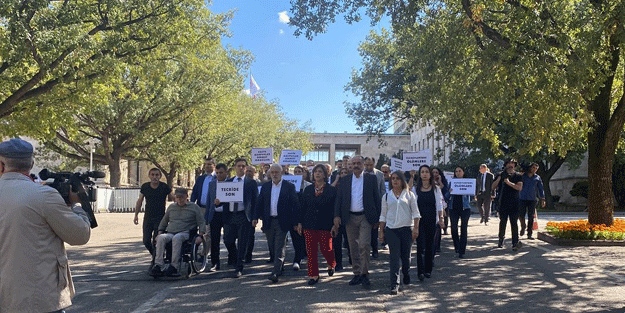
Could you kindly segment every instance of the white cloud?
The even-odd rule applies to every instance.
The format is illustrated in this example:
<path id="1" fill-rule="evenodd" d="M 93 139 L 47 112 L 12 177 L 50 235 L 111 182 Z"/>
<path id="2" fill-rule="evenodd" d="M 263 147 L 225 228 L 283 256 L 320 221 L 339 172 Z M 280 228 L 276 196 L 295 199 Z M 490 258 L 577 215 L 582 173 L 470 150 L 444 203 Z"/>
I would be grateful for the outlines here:
<path id="1" fill-rule="evenodd" d="M 280 29 L 279 32 L 279 34 L 282 34 L 280 35 L 284 34 L 284 30 L 282 29 Z"/>
<path id="2" fill-rule="evenodd" d="M 248 89 L 244 89 L 243 92 L 244 94 L 249 95 L 250 95 L 250 90 Z"/>
<path id="3" fill-rule="evenodd" d="M 278 13 L 279 17 L 279 21 L 282 23 L 287 24 L 289 23 L 290 19 L 287 13 L 287 11 L 283 11 Z"/>

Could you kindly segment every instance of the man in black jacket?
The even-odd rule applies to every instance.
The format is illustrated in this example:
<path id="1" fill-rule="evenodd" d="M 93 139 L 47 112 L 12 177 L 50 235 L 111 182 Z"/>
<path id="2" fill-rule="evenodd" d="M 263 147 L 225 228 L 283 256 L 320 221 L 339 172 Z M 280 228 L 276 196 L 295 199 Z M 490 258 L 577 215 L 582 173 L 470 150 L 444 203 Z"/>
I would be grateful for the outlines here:
<path id="1" fill-rule="evenodd" d="M 368 269 L 369 265 L 371 244 L 370 245 L 371 230 L 373 227 L 377 228 L 381 211 L 381 202 L 379 185 L 376 176 L 363 174 L 364 164 L 364 159 L 360 156 L 354 156 L 351 160 L 353 174 L 344 177 L 340 179 L 337 192 L 337 196 L 335 205 L 334 224 L 332 231 L 333 236 L 338 233 L 339 226 L 342 222 L 346 228 L 349 243 L 353 269 L 355 276 L 348 284 L 352 285 L 362 284 L 366 288 L 370 288 L 370 281 L 368 277 Z"/>

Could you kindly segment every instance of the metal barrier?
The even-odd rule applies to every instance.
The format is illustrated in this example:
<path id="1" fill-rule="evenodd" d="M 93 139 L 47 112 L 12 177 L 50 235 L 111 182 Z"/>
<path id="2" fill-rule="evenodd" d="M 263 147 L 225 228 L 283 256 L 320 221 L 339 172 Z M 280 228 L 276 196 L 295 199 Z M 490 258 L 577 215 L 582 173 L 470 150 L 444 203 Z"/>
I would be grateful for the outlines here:
<path id="1" fill-rule="evenodd" d="M 140 188 L 121 188 L 103 187 L 97 186 L 97 200 L 94 208 L 96 212 L 113 212 L 117 213 L 134 212 L 136 202 L 139 197 L 140 192 Z M 144 213 L 145 206 L 145 202 L 144 200 L 140 211 Z"/>

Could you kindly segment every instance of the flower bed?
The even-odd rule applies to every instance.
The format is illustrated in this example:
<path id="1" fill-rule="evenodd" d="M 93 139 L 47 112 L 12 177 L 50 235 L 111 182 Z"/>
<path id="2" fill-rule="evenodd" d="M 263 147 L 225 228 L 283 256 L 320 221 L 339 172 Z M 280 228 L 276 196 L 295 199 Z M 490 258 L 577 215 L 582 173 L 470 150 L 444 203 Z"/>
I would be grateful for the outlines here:
<path id="1" fill-rule="evenodd" d="M 546 228 L 547 232 L 557 238 L 583 240 L 625 240 L 625 220 L 621 219 L 615 219 L 613 225 L 609 227 L 603 224 L 601 225 L 592 225 L 587 220 L 583 220 L 564 222 L 548 222 Z"/>

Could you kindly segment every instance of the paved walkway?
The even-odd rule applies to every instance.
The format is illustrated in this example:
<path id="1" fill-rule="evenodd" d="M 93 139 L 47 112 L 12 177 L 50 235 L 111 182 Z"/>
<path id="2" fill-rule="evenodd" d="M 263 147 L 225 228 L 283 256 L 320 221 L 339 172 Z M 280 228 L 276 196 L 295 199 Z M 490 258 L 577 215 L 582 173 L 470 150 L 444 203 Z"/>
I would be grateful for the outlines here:
<path id="1" fill-rule="evenodd" d="M 244 270 L 244 276 L 238 279 L 232 278 L 232 269 L 228 268 L 214 273 L 204 273 L 186 280 L 154 280 L 146 274 L 149 257 L 141 243 L 141 228 L 132 224 L 132 214 L 98 214 L 99 227 L 94 230 L 88 246 L 67 248 L 78 295 L 68 312 L 358 312 L 625 312 L 625 271 L 623 267 L 625 247 L 566 247 L 552 246 L 537 240 L 522 240 L 525 245 L 519 252 L 512 252 L 508 239 L 504 249 L 497 249 L 497 219 L 493 219 L 489 226 L 484 226 L 474 214 L 470 220 L 467 253 L 464 259 L 458 259 L 454 252 L 450 236 L 443 236 L 442 251 L 435 261 L 436 266 L 431 279 L 421 282 L 416 279 L 416 260 L 413 259 L 412 284 L 403 288 L 397 296 L 389 296 L 388 251 L 381 251 L 379 260 L 372 260 L 372 290 L 365 290 L 360 286 L 347 286 L 352 275 L 348 268 L 330 278 L 322 271 L 321 282 L 312 287 L 308 286 L 305 268 L 297 272 L 292 271 L 289 262 L 285 274 L 277 284 L 271 284 L 267 278 L 271 267 L 264 262 L 268 257 L 264 235 L 258 231 L 253 263 Z M 542 228 L 548 220 L 579 219 L 585 216 L 577 214 L 563 215 L 539 217 L 539 223 Z M 293 256 L 290 242 L 287 261 Z M 227 254 L 222 247 L 222 265 Z"/>

